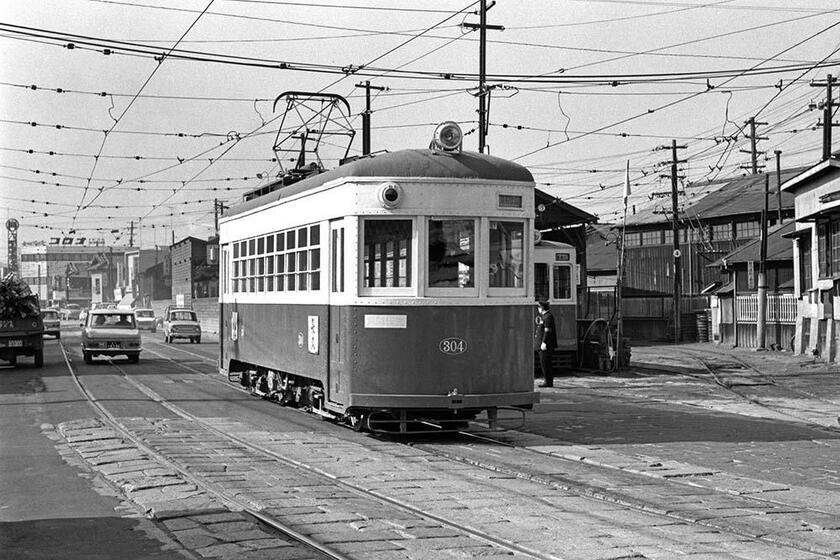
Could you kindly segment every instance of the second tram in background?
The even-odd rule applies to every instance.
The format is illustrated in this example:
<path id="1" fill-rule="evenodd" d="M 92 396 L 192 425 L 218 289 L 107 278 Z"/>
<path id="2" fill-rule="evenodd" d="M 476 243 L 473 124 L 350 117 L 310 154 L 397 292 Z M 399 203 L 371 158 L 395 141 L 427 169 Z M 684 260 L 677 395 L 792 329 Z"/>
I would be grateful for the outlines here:
<path id="1" fill-rule="evenodd" d="M 453 122 L 438 127 L 431 148 L 379 154 L 361 158 L 267 193 L 230 210 L 220 223 L 221 271 L 220 367 L 225 374 L 239 374 L 244 385 L 281 403 L 308 407 L 315 412 L 367 430 L 405 432 L 412 423 L 427 421 L 441 426 L 459 426 L 485 412 L 492 425 L 499 409 L 525 410 L 538 401 L 533 382 L 533 321 L 534 181 L 528 169 L 497 157 L 460 151 L 461 131 Z"/>
<path id="2" fill-rule="evenodd" d="M 533 267 L 534 273 L 535 299 L 549 301 L 557 326 L 557 347 L 554 354 L 555 364 L 555 371 L 559 373 L 579 366 L 578 357 L 579 336 L 578 331 L 578 300 L 579 270 L 576 260 L 576 248 L 569 244 L 541 239 L 538 234 L 534 249 Z M 539 371 L 538 364 L 535 369 Z"/>

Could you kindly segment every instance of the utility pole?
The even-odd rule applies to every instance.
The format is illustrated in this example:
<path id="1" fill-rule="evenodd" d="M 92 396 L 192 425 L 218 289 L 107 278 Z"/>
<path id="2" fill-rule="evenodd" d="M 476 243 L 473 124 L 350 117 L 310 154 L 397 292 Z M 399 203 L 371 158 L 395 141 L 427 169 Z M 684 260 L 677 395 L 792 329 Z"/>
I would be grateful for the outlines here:
<path id="1" fill-rule="evenodd" d="M 363 88 L 366 90 L 366 108 L 362 115 L 363 127 L 362 144 L 363 142 L 362 154 L 367 155 L 371 153 L 370 142 L 371 135 L 370 128 L 371 103 L 370 94 L 370 90 L 387 91 L 388 87 L 372 86 L 369 81 L 365 81 L 364 84 L 360 83 L 356 84 L 356 87 Z"/>
<path id="2" fill-rule="evenodd" d="M 487 0 L 480 0 L 480 24 L 462 23 L 463 27 L 471 29 L 479 29 L 480 33 L 479 70 L 479 89 L 478 93 L 479 103 L 478 115 L 479 119 L 479 144 L 478 149 L 479 153 L 484 153 L 487 128 L 487 99 L 488 91 L 485 86 L 486 70 L 486 29 L 502 31 L 505 27 L 496 25 L 487 25 L 486 18 L 487 11 L 495 5 L 495 1 L 492 1 L 488 7 Z"/>
<path id="3" fill-rule="evenodd" d="M 674 343 L 679 343 L 681 335 L 681 307 L 682 275 L 681 254 L 679 234 L 680 232 L 678 200 L 678 164 L 686 162 L 678 159 L 677 150 L 686 148 L 686 146 L 678 146 L 675 138 L 671 144 L 671 171 L 670 175 L 671 186 L 673 248 L 674 278 L 673 289 Z M 663 146 L 658 149 L 668 149 L 668 146 Z"/>
<path id="4" fill-rule="evenodd" d="M 134 222 L 133 219 L 130 223 L 130 232 L 129 247 L 133 247 L 134 243 Z"/>
<path id="5" fill-rule="evenodd" d="M 774 152 L 776 159 L 776 166 L 777 188 L 777 222 L 780 226 L 783 222 L 782 206 L 781 177 L 781 169 L 780 162 L 781 150 L 775 150 Z"/>
<path id="6" fill-rule="evenodd" d="M 216 236 L 220 235 L 219 234 L 219 218 L 225 209 L 228 209 L 228 206 L 224 205 L 223 201 L 218 199 L 214 199 L 214 231 Z M 173 245 L 174 243 L 174 230 L 173 232 Z"/>
<path id="7" fill-rule="evenodd" d="M 764 205 L 761 215 L 761 231 L 760 260 L 758 278 L 758 289 L 757 350 L 764 350 L 766 346 L 767 293 L 766 263 L 767 255 L 767 241 L 768 231 L 767 222 L 769 207 L 769 175 L 765 175 L 764 194 Z"/>
<path id="8" fill-rule="evenodd" d="M 760 140 L 767 140 L 767 137 L 756 136 L 756 126 L 761 125 L 766 125 L 769 123 L 763 122 L 756 122 L 753 116 L 744 123 L 749 125 L 750 131 L 749 137 L 751 142 L 751 148 L 749 151 L 745 150 L 739 150 L 743 153 L 751 153 L 751 163 L 750 168 L 752 174 L 758 174 L 759 168 L 764 166 L 758 164 L 758 155 L 765 153 L 757 151 L 757 142 Z M 746 168 L 745 166 L 741 166 L 741 168 Z"/>
<path id="9" fill-rule="evenodd" d="M 840 104 L 833 101 L 832 88 L 837 79 L 829 74 L 824 82 L 814 81 L 810 83 L 811 87 L 826 87 L 826 99 L 822 105 L 823 111 L 823 131 L 822 160 L 827 160 L 831 158 L 832 138 L 832 128 L 835 126 L 840 126 L 840 123 L 835 124 L 832 119 L 832 109 Z"/>

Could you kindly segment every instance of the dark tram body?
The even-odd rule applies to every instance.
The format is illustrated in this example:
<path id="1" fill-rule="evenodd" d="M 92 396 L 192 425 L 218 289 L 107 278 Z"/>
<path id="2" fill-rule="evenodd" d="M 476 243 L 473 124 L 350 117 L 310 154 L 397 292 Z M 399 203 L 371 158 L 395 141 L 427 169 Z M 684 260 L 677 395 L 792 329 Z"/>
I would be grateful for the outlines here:
<path id="1" fill-rule="evenodd" d="M 220 223 L 221 269 L 220 367 L 224 374 L 240 374 L 242 382 L 261 395 L 370 430 L 405 431 L 408 423 L 427 420 L 442 425 L 460 425 L 484 411 L 492 423 L 499 408 L 528 409 L 539 400 L 533 386 L 533 321 L 534 185 L 532 175 L 520 165 L 495 157 L 452 149 L 431 148 L 387 153 L 362 158 L 248 201 L 228 211 Z"/>

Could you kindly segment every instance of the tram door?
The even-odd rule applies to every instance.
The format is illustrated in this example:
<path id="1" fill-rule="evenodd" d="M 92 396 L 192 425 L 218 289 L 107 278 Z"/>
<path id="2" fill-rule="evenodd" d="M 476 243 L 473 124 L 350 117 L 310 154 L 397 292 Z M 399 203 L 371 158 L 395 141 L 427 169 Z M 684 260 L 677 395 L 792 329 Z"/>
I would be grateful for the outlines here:
<path id="1" fill-rule="evenodd" d="M 344 403 L 347 387 L 342 385 L 342 375 L 344 368 L 344 357 L 342 353 L 343 338 L 342 327 L 343 321 L 341 300 L 346 288 L 345 283 L 346 254 L 345 239 L 345 225 L 343 220 L 330 222 L 329 251 L 330 264 L 328 317 L 329 357 L 327 368 L 327 397 L 331 402 Z"/>

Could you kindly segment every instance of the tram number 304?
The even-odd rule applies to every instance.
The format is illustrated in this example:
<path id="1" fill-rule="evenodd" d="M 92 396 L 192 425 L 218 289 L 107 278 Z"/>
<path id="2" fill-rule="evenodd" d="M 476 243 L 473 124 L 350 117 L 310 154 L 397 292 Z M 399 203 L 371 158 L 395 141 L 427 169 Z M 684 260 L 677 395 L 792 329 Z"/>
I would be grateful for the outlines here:
<path id="1" fill-rule="evenodd" d="M 449 355 L 456 355 L 463 354 L 467 349 L 467 343 L 465 340 L 455 337 L 450 337 L 441 340 L 439 344 L 439 350 L 443 353 Z"/>

